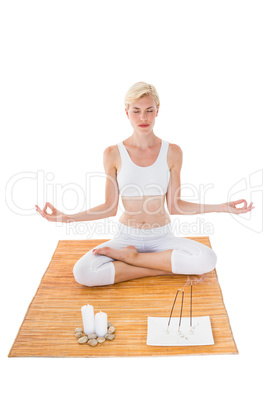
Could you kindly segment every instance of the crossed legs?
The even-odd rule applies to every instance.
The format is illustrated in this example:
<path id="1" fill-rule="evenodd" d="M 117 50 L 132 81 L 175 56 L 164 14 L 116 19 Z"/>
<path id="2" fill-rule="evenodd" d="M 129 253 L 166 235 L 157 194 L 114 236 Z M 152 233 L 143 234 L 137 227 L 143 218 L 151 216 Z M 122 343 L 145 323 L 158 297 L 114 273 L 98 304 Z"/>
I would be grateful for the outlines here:
<path id="1" fill-rule="evenodd" d="M 160 270 L 162 275 L 176 274 L 201 275 L 214 269 L 216 264 L 217 257 L 214 251 L 209 247 L 192 240 L 184 238 L 182 239 L 173 238 L 174 243 L 173 247 L 162 251 L 150 252 L 138 252 L 134 246 L 130 246 L 120 249 L 116 249 L 109 247 L 101 247 L 92 251 L 96 255 L 105 255 L 116 260 L 123 262 L 131 266 L 140 267 L 155 271 Z M 170 240 L 168 246 L 172 247 L 172 243 Z"/>
<path id="2" fill-rule="evenodd" d="M 129 280 L 141 278 L 153 276 L 174 275 L 172 272 L 163 271 L 163 270 L 152 269 L 131 265 L 126 263 L 118 260 L 112 262 L 115 268 L 115 276 L 114 283 L 124 282 Z"/>
<path id="3" fill-rule="evenodd" d="M 152 240 L 150 250 L 160 250 L 162 251 L 144 252 L 139 243 L 138 249 L 133 246 L 124 246 L 129 243 L 129 239 L 112 240 L 102 247 L 98 246 L 94 249 L 89 251 L 76 262 L 73 270 L 76 281 L 82 285 L 91 286 L 101 286 L 149 276 L 172 275 L 176 274 L 189 275 L 201 275 L 214 269 L 217 258 L 215 252 L 210 248 L 196 241 L 184 238 L 169 237 L 161 238 L 161 243 L 157 244 L 156 240 Z"/>
<path id="4" fill-rule="evenodd" d="M 147 253 L 138 253 L 137 249 L 133 246 L 129 246 L 122 249 L 116 249 L 109 247 L 104 247 L 93 250 L 94 255 L 105 255 L 114 259 L 115 273 L 115 283 L 128 280 L 140 278 L 147 276 L 173 275 L 171 268 L 171 256 L 172 250 L 167 250 L 159 252 Z"/>

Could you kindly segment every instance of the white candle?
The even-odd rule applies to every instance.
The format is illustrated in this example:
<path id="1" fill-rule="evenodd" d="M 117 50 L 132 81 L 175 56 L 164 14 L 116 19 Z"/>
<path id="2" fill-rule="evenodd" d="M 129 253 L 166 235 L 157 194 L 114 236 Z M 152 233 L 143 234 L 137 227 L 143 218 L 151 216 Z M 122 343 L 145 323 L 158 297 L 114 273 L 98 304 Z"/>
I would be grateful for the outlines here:
<path id="1" fill-rule="evenodd" d="M 94 312 L 94 310 L 93 306 L 89 305 L 86 305 L 81 308 L 83 322 L 84 332 L 87 336 L 88 335 L 95 332 Z"/>
<path id="2" fill-rule="evenodd" d="M 107 332 L 107 314 L 101 311 L 95 315 L 95 333 L 99 336 L 104 336 Z"/>

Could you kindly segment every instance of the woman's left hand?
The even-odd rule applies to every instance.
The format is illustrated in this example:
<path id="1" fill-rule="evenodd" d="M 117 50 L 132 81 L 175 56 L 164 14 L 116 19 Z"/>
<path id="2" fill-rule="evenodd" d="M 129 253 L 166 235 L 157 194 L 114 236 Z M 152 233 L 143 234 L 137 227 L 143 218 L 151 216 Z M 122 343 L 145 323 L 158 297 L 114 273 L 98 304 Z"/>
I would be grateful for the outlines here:
<path id="1" fill-rule="evenodd" d="M 222 212 L 226 212 L 238 214 L 243 213 L 249 212 L 256 207 L 253 206 L 253 202 L 252 202 L 248 205 L 247 206 L 247 201 L 244 199 L 240 199 L 242 200 L 233 201 L 225 203 L 222 204 Z M 245 204 L 240 208 L 236 207 L 239 204 L 243 204 L 241 203 Z"/>

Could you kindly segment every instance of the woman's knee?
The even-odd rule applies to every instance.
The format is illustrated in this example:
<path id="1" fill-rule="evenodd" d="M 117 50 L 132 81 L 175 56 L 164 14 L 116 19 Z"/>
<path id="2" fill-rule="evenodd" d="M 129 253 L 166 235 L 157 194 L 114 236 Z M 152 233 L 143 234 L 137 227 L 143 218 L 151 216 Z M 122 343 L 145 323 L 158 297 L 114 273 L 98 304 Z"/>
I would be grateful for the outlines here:
<path id="1" fill-rule="evenodd" d="M 73 268 L 73 274 L 76 281 L 79 284 L 91 287 L 96 286 L 102 286 L 109 285 L 114 283 L 115 271 L 114 264 L 110 261 L 104 263 L 98 267 L 95 266 L 90 259 L 85 259 L 84 260 L 82 256 L 75 264 Z"/>
<path id="2" fill-rule="evenodd" d="M 211 248 L 207 247 L 203 252 L 200 259 L 199 270 L 198 276 L 199 275 L 200 275 L 210 272 L 215 268 L 217 260 L 217 256 L 215 252 Z"/>
<path id="3" fill-rule="evenodd" d="M 82 261 L 81 263 L 81 259 L 79 259 L 75 264 L 73 268 L 73 274 L 75 279 L 77 283 L 82 284 L 83 284 L 85 278 L 86 270 L 85 264 Z"/>
<path id="4" fill-rule="evenodd" d="M 211 271 L 215 268 L 217 259 L 216 253 L 210 247 L 204 246 L 199 249 L 197 253 L 192 252 L 184 250 L 174 249 L 172 253 L 171 261 L 172 265 L 172 272 L 177 274 L 200 275 L 207 273 Z"/>

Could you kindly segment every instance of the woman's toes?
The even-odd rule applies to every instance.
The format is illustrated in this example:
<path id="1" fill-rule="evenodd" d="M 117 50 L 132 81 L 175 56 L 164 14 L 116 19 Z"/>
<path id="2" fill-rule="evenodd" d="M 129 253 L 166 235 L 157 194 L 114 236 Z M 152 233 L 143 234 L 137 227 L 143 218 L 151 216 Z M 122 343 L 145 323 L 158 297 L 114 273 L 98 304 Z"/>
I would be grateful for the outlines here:
<path id="1" fill-rule="evenodd" d="M 110 255 L 112 252 L 112 248 L 108 247 L 100 247 L 102 248 L 93 249 L 94 256 L 95 255 L 105 255 L 110 256 Z"/>
<path id="2" fill-rule="evenodd" d="M 97 248 L 92 250 L 95 255 L 98 254 L 100 254 L 101 248 Z"/>

